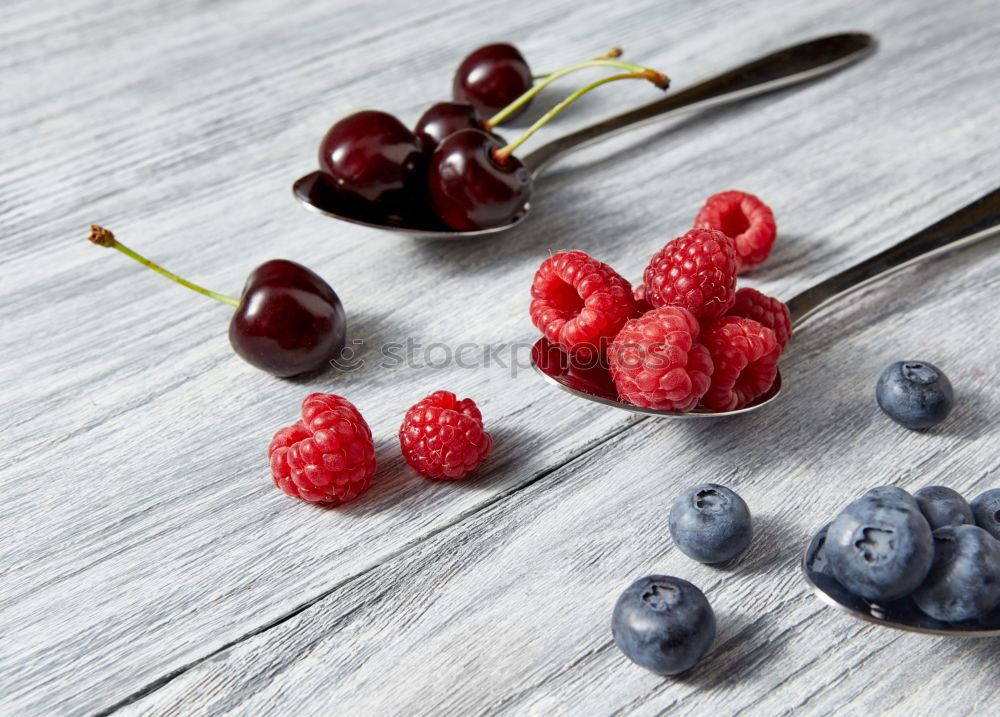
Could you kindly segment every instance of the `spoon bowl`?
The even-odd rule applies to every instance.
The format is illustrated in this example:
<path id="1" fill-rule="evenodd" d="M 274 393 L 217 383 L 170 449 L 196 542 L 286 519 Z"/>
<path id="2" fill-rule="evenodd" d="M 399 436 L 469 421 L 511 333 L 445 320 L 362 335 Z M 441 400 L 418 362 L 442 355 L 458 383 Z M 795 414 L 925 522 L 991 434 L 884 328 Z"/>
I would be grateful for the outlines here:
<path id="1" fill-rule="evenodd" d="M 877 603 L 852 594 L 830 574 L 823 556 L 825 527 L 814 536 L 803 556 L 801 566 L 807 584 L 823 602 L 859 620 L 900 630 L 928 634 L 961 637 L 1000 637 L 1000 607 L 981 620 L 950 623 L 937 620 L 923 613 L 910 597 L 887 603 Z"/>
<path id="2" fill-rule="evenodd" d="M 798 330 L 829 303 L 919 261 L 983 240 L 1000 237 L 1000 189 L 997 189 L 916 234 L 804 291 L 787 302 L 794 332 Z M 633 413 L 672 418 L 722 418 L 755 411 L 774 401 L 781 391 L 781 376 L 779 372 L 769 390 L 746 407 L 729 412 L 713 412 L 701 409 L 686 413 L 645 408 L 628 403 L 620 398 L 606 366 L 601 364 L 581 365 L 544 336 L 534 344 L 531 354 L 532 367 L 547 381 L 580 398 Z"/>
<path id="3" fill-rule="evenodd" d="M 662 99 L 581 129 L 540 147 L 522 159 L 535 179 L 544 167 L 570 151 L 616 134 L 627 128 L 643 125 L 684 111 L 715 106 L 759 95 L 827 75 L 869 54 L 877 47 L 874 38 L 864 33 L 855 32 L 826 36 L 780 50 Z M 455 231 L 444 224 L 429 211 L 417 217 L 370 215 L 332 191 L 318 171 L 303 176 L 293 184 L 293 195 L 309 209 L 332 218 L 417 239 L 468 239 L 506 231 L 521 223 L 530 211 L 530 202 L 507 224 L 473 231 Z"/>

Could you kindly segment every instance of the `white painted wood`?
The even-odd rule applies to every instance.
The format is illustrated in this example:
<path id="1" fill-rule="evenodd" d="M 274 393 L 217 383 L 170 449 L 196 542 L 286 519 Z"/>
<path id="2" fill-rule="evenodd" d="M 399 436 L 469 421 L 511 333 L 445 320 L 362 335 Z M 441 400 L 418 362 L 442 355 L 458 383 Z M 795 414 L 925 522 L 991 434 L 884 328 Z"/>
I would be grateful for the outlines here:
<path id="1" fill-rule="evenodd" d="M 507 343 L 533 339 L 526 294 L 534 268 L 551 249 L 581 247 L 635 277 L 655 248 L 687 227 L 704 196 L 732 185 L 758 192 L 776 208 L 782 241 L 754 284 L 785 297 L 939 218 L 997 185 L 1000 60 L 994 50 L 1000 7 L 984 0 L 949 6 L 905 2 L 631 3 L 339 3 L 77 3 L 73 11 L 48 0 L 0 6 L 0 137 L 4 255 L 0 490 L 0 714 L 102 712 L 135 697 L 137 712 L 365 710 L 656 711 L 749 711 L 968 708 L 988 706 L 996 646 L 900 636 L 849 623 L 806 596 L 793 566 L 811 526 L 862 487 L 894 478 L 918 487 L 926 474 L 963 490 L 985 488 L 996 468 L 996 313 L 973 314 L 997 293 L 995 248 L 984 248 L 893 282 L 899 293 L 848 304 L 793 346 L 782 403 L 760 417 L 689 427 L 639 420 L 558 394 L 525 371 L 512 380 L 505 368 L 376 368 L 288 383 L 255 372 L 233 356 L 224 337 L 228 312 L 85 242 L 85 227 L 95 220 L 169 267 L 214 288 L 236 292 L 252 266 L 278 255 L 304 262 L 329 279 L 345 301 L 353 337 L 365 340 L 369 359 L 388 341 Z M 678 88 L 788 43 L 856 27 L 880 35 L 878 56 L 824 81 L 738 107 L 674 120 L 584 150 L 546 172 L 530 222 L 504 239 L 442 245 L 410 243 L 305 213 L 290 198 L 290 181 L 313 166 L 315 146 L 327 125 L 352 107 L 381 106 L 409 121 L 448 91 L 451 70 L 464 53 L 488 39 L 512 38 L 540 70 L 620 44 L 631 56 L 669 72 Z M 379 439 L 377 486 L 349 509 L 324 511 L 289 500 L 271 486 L 263 453 L 271 434 L 313 389 L 343 393 L 360 405 Z M 715 656 L 688 681 L 663 682 L 627 665 L 606 643 L 609 603 L 630 578 L 650 569 L 683 572 L 710 591 L 725 622 Z M 694 469 L 733 483 L 768 522 L 745 568 L 724 574 L 693 566 L 672 552 L 661 528 L 670 492 Z M 430 484 L 404 469 L 393 436 L 409 403 L 440 387 L 477 398 L 498 441 L 489 469 L 465 485 Z M 918 436 L 896 430 L 872 409 L 870 387 L 882 363 L 912 352 L 946 366 L 965 397 L 962 412 L 940 435 Z M 605 89 L 551 128 L 548 137 L 656 96 L 639 85 Z"/>

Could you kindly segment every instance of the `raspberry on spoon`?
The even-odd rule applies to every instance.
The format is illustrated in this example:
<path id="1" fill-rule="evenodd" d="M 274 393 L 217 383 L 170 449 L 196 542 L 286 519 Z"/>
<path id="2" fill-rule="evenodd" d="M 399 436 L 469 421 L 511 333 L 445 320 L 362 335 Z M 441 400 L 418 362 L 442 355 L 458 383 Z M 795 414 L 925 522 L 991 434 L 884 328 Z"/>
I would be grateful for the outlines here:
<path id="1" fill-rule="evenodd" d="M 353 500 L 371 485 L 376 466 L 374 447 L 370 428 L 354 405 L 342 397 L 330 394 L 316 393 L 306 396 L 301 409 L 302 418 L 276 432 L 268 448 L 268 455 L 274 484 L 287 494 L 308 502 L 335 505 Z"/>
<path id="2" fill-rule="evenodd" d="M 768 390 L 776 377 L 778 360 L 781 353 L 774 331 L 751 319 L 728 316 L 706 325 L 701 337 L 711 356 L 714 367 L 710 385 L 702 400 L 703 406 L 714 411 L 731 411 L 745 407 Z"/>
<path id="3" fill-rule="evenodd" d="M 577 250 L 556 253 L 543 262 L 535 275 L 531 290 L 532 299 L 530 310 L 532 322 L 548 339 L 558 344 L 565 351 L 583 358 L 602 352 L 636 310 L 630 284 L 609 266 Z"/>
<path id="4" fill-rule="evenodd" d="M 752 319 L 773 330 L 779 345 L 782 351 L 786 348 L 792 337 L 792 323 L 787 305 L 778 299 L 768 296 L 753 288 L 745 287 L 736 291 L 734 303 L 727 315 Z"/>
<path id="5" fill-rule="evenodd" d="M 492 437 L 483 430 L 483 420 L 479 410 L 472 398 L 458 399 L 454 393 L 447 391 L 436 391 L 412 406 L 407 412 L 399 431 L 401 451 L 407 463 L 425 477 L 437 479 L 456 480 L 464 478 L 477 469 L 486 459 L 492 447 Z"/>
<path id="6" fill-rule="evenodd" d="M 325 368 L 330 360 L 339 355 L 345 344 L 346 320 L 343 307 L 336 293 L 322 278 L 304 266 L 285 260 L 271 260 L 259 266 L 250 274 L 239 299 L 206 289 L 168 271 L 120 243 L 108 229 L 92 224 L 89 240 L 99 246 L 113 248 L 158 273 L 196 292 L 236 308 L 229 326 L 230 343 L 237 354 L 250 364 L 279 377 L 288 377 Z"/>
<path id="7" fill-rule="evenodd" d="M 661 307 L 627 322 L 615 338 L 608 351 L 608 361 L 611 375 L 621 397 L 626 401 L 638 406 L 662 410 L 685 412 L 692 410 L 709 388 L 714 366 L 707 348 L 697 341 L 700 329 L 698 322 L 690 311 L 680 307 Z"/>
<path id="8" fill-rule="evenodd" d="M 735 298 L 736 270 L 736 257 L 731 240 L 721 232 L 705 229 L 693 229 L 682 236 L 667 243 L 651 260 L 644 272 L 645 299 L 654 307 L 680 306 L 689 310 L 699 319 L 723 316 L 731 307 Z"/>
<path id="9" fill-rule="evenodd" d="M 738 273 L 743 273 L 763 263 L 772 249 L 776 236 L 776 226 L 772 210 L 756 196 L 742 191 L 731 190 L 716 194 L 709 198 L 696 217 L 694 226 L 721 231 L 733 240 L 738 262 Z"/>

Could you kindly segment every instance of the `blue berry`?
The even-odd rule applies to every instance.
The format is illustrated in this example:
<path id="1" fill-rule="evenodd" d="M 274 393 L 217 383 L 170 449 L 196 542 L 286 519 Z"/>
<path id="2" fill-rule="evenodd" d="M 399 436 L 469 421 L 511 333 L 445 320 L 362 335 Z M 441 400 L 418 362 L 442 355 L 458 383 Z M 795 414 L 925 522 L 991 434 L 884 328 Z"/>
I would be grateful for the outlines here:
<path id="1" fill-rule="evenodd" d="M 903 361 L 894 363 L 887 367 L 879 379 L 876 388 L 876 399 L 881 409 L 895 421 L 908 428 L 916 430 L 931 428 L 945 419 L 951 410 L 954 402 L 953 389 L 946 375 L 932 364 L 920 361 Z"/>
<path id="2" fill-rule="evenodd" d="M 895 502 L 900 502 L 910 507 L 915 510 L 919 510 L 919 505 L 914 496 L 905 490 L 896 486 L 887 485 L 873 488 L 865 493 L 865 497 L 873 497 L 878 498 L 890 503 Z"/>
<path id="3" fill-rule="evenodd" d="M 910 495 L 896 489 L 871 492 L 847 506 L 830 525 L 825 544 L 825 554 L 835 578 L 851 593 L 870 600 L 892 601 L 909 595 L 926 577 L 933 559 L 933 542 L 929 525 Z"/>
<path id="4" fill-rule="evenodd" d="M 927 486 L 917 491 L 914 496 L 922 513 L 928 522 L 932 531 L 942 527 L 954 525 L 974 525 L 975 521 L 971 507 L 962 495 L 950 488 L 943 486 Z"/>
<path id="5" fill-rule="evenodd" d="M 933 566 L 925 581 L 913 594 L 913 599 L 921 610 L 935 619 L 950 622 L 976 619 L 987 615 L 1000 604 L 1000 542 L 980 527 L 968 525 L 942 527 L 933 533 L 934 547 Z"/>
<path id="6" fill-rule="evenodd" d="M 989 533 L 996 539 L 1000 540 L 1000 489 L 993 489 L 983 493 L 975 498 L 971 503 L 971 508 L 975 517 L 975 524 Z"/>
<path id="7" fill-rule="evenodd" d="M 633 662 L 659 675 L 676 675 L 687 671 L 697 663 L 708 650 L 716 635 L 716 620 L 711 606 L 702 592 L 689 582 L 675 577 L 652 575 L 636 580 L 621 594 L 614 608 L 612 620 L 612 634 L 617 647 Z"/>
<path id="8" fill-rule="evenodd" d="M 808 549 L 806 562 L 809 568 L 812 572 L 824 575 L 833 576 L 826 553 L 826 542 L 830 524 L 826 524 L 813 536 Z"/>
<path id="9" fill-rule="evenodd" d="M 738 557 L 748 548 L 753 536 L 751 517 L 748 507 L 741 497 L 731 490 L 721 485 L 706 483 L 694 487 L 681 494 L 672 505 L 669 518 L 669 528 L 674 541 L 682 552 L 694 560 L 709 564 L 723 562 Z"/>

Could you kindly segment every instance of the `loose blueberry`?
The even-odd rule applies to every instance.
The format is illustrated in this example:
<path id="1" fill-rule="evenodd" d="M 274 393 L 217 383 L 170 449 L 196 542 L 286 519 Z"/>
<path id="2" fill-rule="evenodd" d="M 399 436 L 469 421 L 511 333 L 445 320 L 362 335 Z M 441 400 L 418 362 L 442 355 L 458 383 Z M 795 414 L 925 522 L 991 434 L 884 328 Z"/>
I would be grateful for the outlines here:
<path id="1" fill-rule="evenodd" d="M 929 525 L 916 506 L 899 497 L 894 490 L 868 494 L 850 504 L 838 515 L 829 528 L 825 546 L 827 559 L 837 580 L 852 593 L 869 600 L 892 601 L 910 594 L 926 577 L 933 559 L 933 542 Z"/>
<path id="2" fill-rule="evenodd" d="M 945 526 L 962 525 L 974 525 L 975 521 L 971 507 L 962 495 L 950 488 L 943 486 L 927 486 L 917 491 L 914 495 L 921 511 L 931 527 L 932 531 Z"/>
<path id="3" fill-rule="evenodd" d="M 676 675 L 687 671 L 703 657 L 713 642 L 716 632 L 716 622 L 714 612 L 703 593 L 688 581 L 669 576 L 651 575 L 637 580 L 622 593 L 615 605 L 612 620 L 612 633 L 616 645 L 633 662 L 659 675 Z"/>
<path id="4" fill-rule="evenodd" d="M 935 619 L 951 622 L 976 619 L 985 616 L 1000 604 L 1000 543 L 982 528 L 969 525 L 956 525 L 941 528 L 933 532 L 934 548 L 933 566 L 925 581 L 913 594 L 913 599 L 921 610 Z"/>
<path id="5" fill-rule="evenodd" d="M 894 363 L 887 367 L 879 379 L 876 389 L 876 398 L 881 409 L 895 421 L 908 428 L 916 430 L 931 428 L 945 419 L 951 410 L 954 402 L 953 389 L 946 375 L 932 364 L 920 361 L 904 361 Z"/>
<path id="6" fill-rule="evenodd" d="M 682 493 L 674 502 L 670 511 L 669 528 L 674 541 L 683 553 L 695 560 L 708 564 L 718 563 L 730 560 L 742 554 L 750 545 L 753 535 L 751 516 L 748 507 L 741 497 L 726 487 L 715 484 L 701 484 Z"/>
<path id="7" fill-rule="evenodd" d="M 975 498 L 971 503 L 976 525 L 990 533 L 996 539 L 1000 540 L 1000 489 L 993 489 L 983 493 Z"/>

